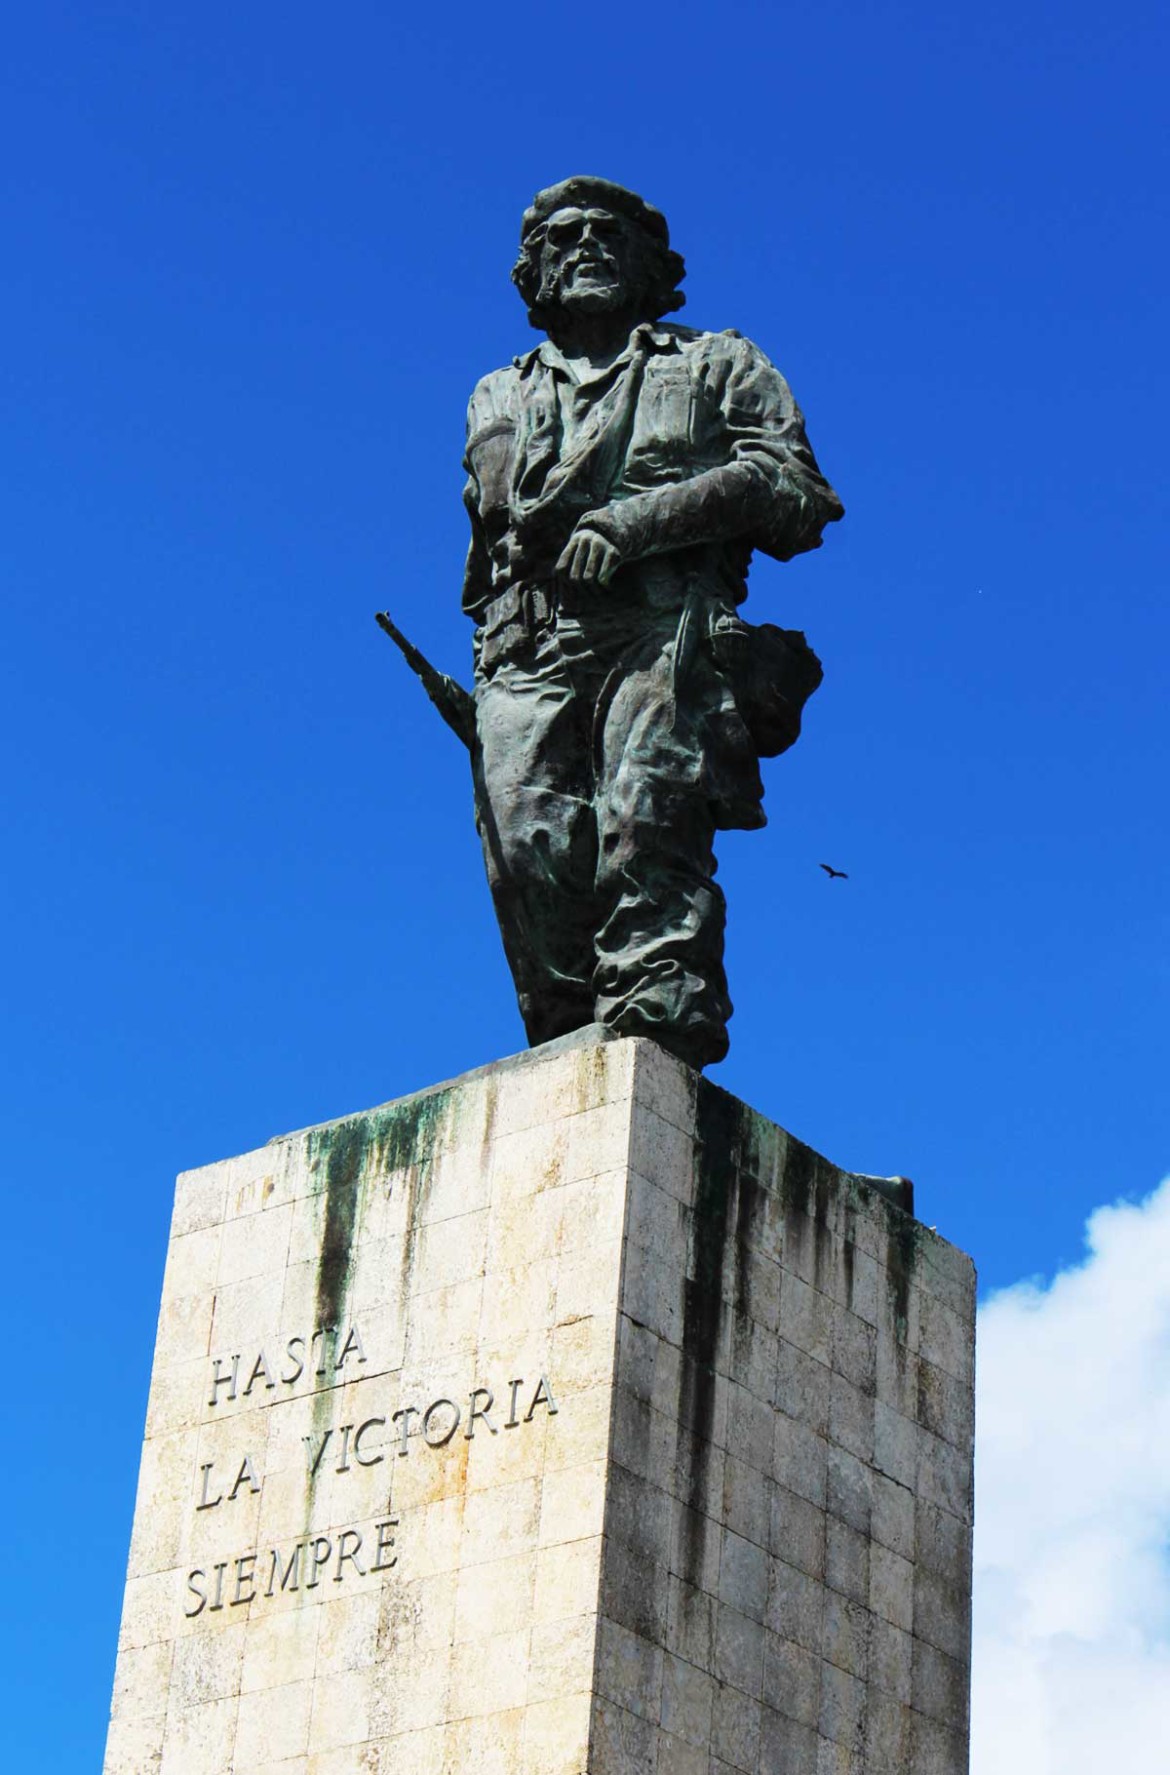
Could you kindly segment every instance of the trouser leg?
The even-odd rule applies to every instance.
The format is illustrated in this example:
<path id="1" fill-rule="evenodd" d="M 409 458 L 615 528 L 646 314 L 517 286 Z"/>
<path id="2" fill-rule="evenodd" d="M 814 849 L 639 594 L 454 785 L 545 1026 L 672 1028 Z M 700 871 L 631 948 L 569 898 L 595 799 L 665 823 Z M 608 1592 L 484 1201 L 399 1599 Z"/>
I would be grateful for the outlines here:
<path id="1" fill-rule="evenodd" d="M 725 1025 L 732 1012 L 723 965 L 725 898 L 715 882 L 714 817 L 705 765 L 702 681 L 688 683 L 687 710 L 675 711 L 669 650 L 652 648 L 642 663 L 624 673 L 605 712 L 597 793 L 599 930 L 596 939 L 595 999 L 598 1019 L 624 1033 L 648 1035 L 696 1068 L 723 1058 L 729 1045 Z M 696 662 L 697 673 L 709 672 L 705 662 Z"/>
<path id="2" fill-rule="evenodd" d="M 524 674 L 505 667 L 476 691 L 477 745 L 474 763 L 477 820 L 491 892 L 528 1039 L 534 1046 L 593 1021 L 593 934 L 595 919 L 596 826 L 587 783 L 582 783 L 582 762 L 588 758 L 592 709 L 583 705 L 554 663 Z"/>

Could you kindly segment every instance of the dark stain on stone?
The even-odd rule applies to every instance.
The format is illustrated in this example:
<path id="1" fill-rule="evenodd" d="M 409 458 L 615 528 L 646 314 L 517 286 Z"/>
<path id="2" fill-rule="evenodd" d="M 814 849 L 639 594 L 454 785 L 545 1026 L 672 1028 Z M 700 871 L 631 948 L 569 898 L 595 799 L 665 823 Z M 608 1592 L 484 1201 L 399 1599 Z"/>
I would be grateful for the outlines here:
<path id="1" fill-rule="evenodd" d="M 896 1331 L 899 1341 L 904 1343 L 907 1335 L 910 1286 L 917 1259 L 919 1224 L 912 1216 L 890 1205 L 886 1209 L 887 1227 L 887 1276 L 892 1299 Z"/>
<path id="2" fill-rule="evenodd" d="M 317 1290 L 318 1326 L 339 1323 L 349 1283 L 361 1185 L 364 1176 L 390 1177 L 406 1172 L 411 1193 L 424 1195 L 438 1127 L 446 1110 L 448 1092 L 429 1092 L 312 1132 L 310 1136 L 310 1161 L 313 1171 L 324 1170 L 325 1220 L 318 1265 Z M 408 1241 L 416 1217 L 412 1213 Z"/>
<path id="3" fill-rule="evenodd" d="M 418 1095 L 375 1112 L 371 1156 L 371 1169 L 375 1175 L 388 1177 L 403 1175 L 406 1194 L 406 1221 L 402 1252 L 402 1272 L 404 1284 L 412 1267 L 421 1220 L 421 1211 L 427 1199 L 434 1155 L 439 1133 L 446 1118 L 451 1094 L 446 1090 L 436 1090 Z M 489 1114 L 494 1120 L 494 1093 L 489 1103 Z"/>
<path id="4" fill-rule="evenodd" d="M 309 1171 L 322 1176 L 324 1220 L 317 1264 L 313 1332 L 333 1327 L 335 1353 L 351 1278 L 354 1235 L 357 1222 L 361 1179 L 369 1145 L 371 1117 L 364 1116 L 313 1130 L 308 1139 Z M 327 1381 L 315 1385 L 310 1407 L 311 1440 L 306 1449 L 319 1462 L 316 1468 L 306 1465 L 305 1525 L 307 1531 L 313 1512 L 317 1479 L 325 1464 L 319 1452 L 330 1427 L 332 1389 Z"/>
<path id="5" fill-rule="evenodd" d="M 352 1280 L 363 1189 L 368 1180 L 406 1173 L 409 1199 L 403 1263 L 405 1272 L 412 1260 L 420 1202 L 424 1200 L 437 1131 L 446 1112 L 449 1092 L 438 1090 L 311 1131 L 308 1137 L 309 1171 L 321 1176 L 325 1211 L 317 1263 L 314 1331 L 332 1327 L 339 1338 L 345 1321 L 346 1302 Z M 311 1413 L 315 1449 L 330 1426 L 332 1387 L 323 1383 L 313 1393 Z M 317 1474 L 309 1471 L 305 1509 L 311 1512 Z"/>
<path id="6" fill-rule="evenodd" d="M 497 1083 L 494 1078 L 490 1078 L 485 1082 L 484 1121 L 480 1144 L 481 1162 L 486 1165 L 490 1154 L 490 1149 L 495 1137 L 495 1128 L 498 1109 L 498 1092 Z"/>
<path id="7" fill-rule="evenodd" d="M 830 1206 L 832 1182 L 827 1164 L 814 1154 L 814 1226 L 815 1230 L 814 1285 L 823 1291 L 825 1274 L 831 1269 L 833 1255 L 833 1240 L 830 1222 Z"/>
<path id="8" fill-rule="evenodd" d="M 786 1224 L 786 1237 L 797 1245 L 811 1228 L 814 1237 L 813 1266 L 813 1284 L 823 1289 L 825 1273 L 832 1265 L 833 1239 L 830 1221 L 830 1209 L 834 1187 L 834 1169 L 803 1142 L 790 1137 L 780 1189 Z"/>
<path id="9" fill-rule="evenodd" d="M 738 1197 L 736 1207 L 735 1252 L 735 1304 L 741 1313 L 747 1314 L 750 1306 L 751 1243 L 756 1225 L 766 1206 L 766 1194 L 756 1177 L 748 1169 L 741 1169 L 739 1176 Z"/>
<path id="10" fill-rule="evenodd" d="M 379 1169 L 393 1173 L 409 1168 L 422 1170 L 428 1166 L 433 1153 L 437 1132 L 447 1110 L 449 1091 L 437 1090 L 423 1093 L 376 1112 Z"/>
<path id="11" fill-rule="evenodd" d="M 846 1304 L 852 1309 L 854 1297 L 855 1252 L 853 1243 L 846 1237 L 843 1247 L 843 1263 L 846 1287 Z"/>
<path id="12" fill-rule="evenodd" d="M 350 1278 L 353 1236 L 356 1220 L 360 1179 L 366 1157 L 370 1134 L 369 1118 L 363 1117 L 314 1131 L 310 1137 L 310 1169 L 323 1171 L 324 1223 L 316 1279 L 315 1329 L 340 1325 Z"/>
<path id="13" fill-rule="evenodd" d="M 787 1218 L 797 1216 L 813 1218 L 813 1194 L 817 1165 L 817 1157 L 813 1150 L 797 1139 L 789 1137 L 784 1168 L 780 1184 L 782 1203 Z"/>
<path id="14" fill-rule="evenodd" d="M 831 1190 L 831 1181 L 826 1163 L 814 1155 L 814 1175 L 815 1179 L 814 1198 L 814 1216 L 819 1225 L 828 1227 Z"/>
<path id="15" fill-rule="evenodd" d="M 683 1576 L 693 1583 L 697 1578 L 702 1558 L 702 1514 L 716 1399 L 716 1364 L 722 1308 L 722 1279 L 729 1227 L 741 1215 L 739 1167 L 743 1148 L 742 1108 L 730 1094 L 702 1079 L 698 1087 L 696 1109 L 696 1169 L 691 1272 L 684 1285 L 680 1419 L 690 1433 L 682 1442 L 687 1454 L 686 1494 L 688 1506 L 683 1533 Z"/>

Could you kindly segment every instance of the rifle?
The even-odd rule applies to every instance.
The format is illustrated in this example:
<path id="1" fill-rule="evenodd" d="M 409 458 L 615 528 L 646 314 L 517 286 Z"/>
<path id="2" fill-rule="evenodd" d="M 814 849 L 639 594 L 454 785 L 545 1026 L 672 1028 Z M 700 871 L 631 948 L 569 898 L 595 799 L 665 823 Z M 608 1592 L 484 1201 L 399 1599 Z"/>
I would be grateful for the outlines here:
<path id="1" fill-rule="evenodd" d="M 376 617 L 377 624 L 397 646 L 408 664 L 420 681 L 428 697 L 441 717 L 468 749 L 472 748 L 475 731 L 475 708 L 473 695 L 449 675 L 439 672 L 396 626 L 388 612 L 377 612 Z"/>

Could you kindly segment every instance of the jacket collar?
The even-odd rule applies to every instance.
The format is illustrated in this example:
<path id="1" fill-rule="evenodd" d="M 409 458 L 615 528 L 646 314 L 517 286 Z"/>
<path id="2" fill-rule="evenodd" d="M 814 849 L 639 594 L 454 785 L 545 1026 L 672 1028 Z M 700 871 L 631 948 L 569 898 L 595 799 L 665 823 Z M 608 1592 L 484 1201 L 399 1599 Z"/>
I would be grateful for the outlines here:
<path id="1" fill-rule="evenodd" d="M 633 329 L 626 347 L 609 369 L 615 369 L 627 362 L 638 344 L 660 351 L 677 351 L 679 347 L 678 330 L 666 324 L 660 323 L 641 323 Z M 551 340 L 547 339 L 526 353 L 514 357 L 513 364 L 523 377 L 532 373 L 538 363 L 557 374 L 564 376 L 569 373 L 560 353 Z"/>

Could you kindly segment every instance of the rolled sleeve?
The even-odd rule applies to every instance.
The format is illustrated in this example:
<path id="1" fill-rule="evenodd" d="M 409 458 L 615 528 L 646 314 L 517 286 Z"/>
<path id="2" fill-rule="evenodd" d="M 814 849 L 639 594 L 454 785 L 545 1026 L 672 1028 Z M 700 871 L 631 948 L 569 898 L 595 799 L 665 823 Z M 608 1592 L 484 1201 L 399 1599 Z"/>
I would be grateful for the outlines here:
<path id="1" fill-rule="evenodd" d="M 819 545 L 824 525 L 843 516 L 843 505 L 819 469 L 805 433 L 802 415 L 783 376 L 751 342 L 732 335 L 713 335 L 707 353 L 694 355 L 693 374 L 702 371 L 717 400 L 717 433 L 705 454 L 723 454 L 727 460 L 684 479 L 618 499 L 584 516 L 580 522 L 608 538 L 628 560 L 702 543 L 742 538 L 781 561 Z"/>

